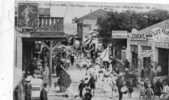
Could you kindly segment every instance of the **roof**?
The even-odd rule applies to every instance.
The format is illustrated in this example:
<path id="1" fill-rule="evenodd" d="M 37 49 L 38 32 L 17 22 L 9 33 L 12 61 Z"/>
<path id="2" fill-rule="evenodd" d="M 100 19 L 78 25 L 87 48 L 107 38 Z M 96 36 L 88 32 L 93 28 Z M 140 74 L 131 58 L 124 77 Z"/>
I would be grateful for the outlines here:
<path id="1" fill-rule="evenodd" d="M 153 29 L 158 27 L 161 28 L 167 27 L 166 26 L 167 23 L 169 27 L 169 19 L 162 21 L 156 24 L 150 26 L 139 31 L 139 33 L 144 34 L 148 33 Z"/>
<path id="2" fill-rule="evenodd" d="M 78 18 L 78 20 L 91 19 L 97 19 L 98 17 L 102 17 L 108 14 L 107 13 L 106 11 L 102 9 L 98 9 L 98 10 L 92 12 L 87 14 L 88 15 L 81 16 L 83 17 Z"/>

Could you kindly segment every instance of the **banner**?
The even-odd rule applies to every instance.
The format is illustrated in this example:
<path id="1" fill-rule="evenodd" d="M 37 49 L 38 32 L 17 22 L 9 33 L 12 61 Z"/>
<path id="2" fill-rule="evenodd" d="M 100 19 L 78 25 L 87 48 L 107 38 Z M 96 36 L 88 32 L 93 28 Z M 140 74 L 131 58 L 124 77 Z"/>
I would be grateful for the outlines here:
<path id="1" fill-rule="evenodd" d="M 108 61 L 109 63 L 110 59 L 109 58 L 110 54 L 110 50 L 111 49 L 107 48 L 101 53 L 100 58 L 104 61 Z"/>
<path id="2" fill-rule="evenodd" d="M 37 3 L 20 3 L 18 7 L 18 26 L 21 27 L 30 27 L 34 28 L 38 26 L 38 7 Z"/>

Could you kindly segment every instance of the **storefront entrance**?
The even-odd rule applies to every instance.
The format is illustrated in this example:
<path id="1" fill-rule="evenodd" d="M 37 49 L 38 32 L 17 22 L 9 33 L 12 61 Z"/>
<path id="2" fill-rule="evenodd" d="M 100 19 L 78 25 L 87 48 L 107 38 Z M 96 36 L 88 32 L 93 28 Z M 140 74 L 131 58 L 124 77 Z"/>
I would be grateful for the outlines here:
<path id="1" fill-rule="evenodd" d="M 161 65 L 162 69 L 161 75 L 168 75 L 168 67 L 169 61 L 168 63 L 169 59 L 169 49 L 165 49 L 159 48 L 158 51 L 159 51 L 158 54 L 159 54 L 158 59 L 158 63 Z"/>
<path id="2" fill-rule="evenodd" d="M 147 67 L 146 66 L 151 64 L 151 57 L 143 57 L 143 67 Z"/>
<path id="3" fill-rule="evenodd" d="M 122 50 L 125 50 L 127 46 L 127 40 L 125 39 L 114 39 L 113 38 L 112 43 L 113 48 L 114 48 L 112 52 L 113 56 L 119 59 L 122 59 Z M 113 54 L 113 52 L 114 52 L 114 53 Z"/>
<path id="4" fill-rule="evenodd" d="M 131 45 L 131 65 L 132 69 L 134 69 L 138 67 L 138 47 L 135 45 Z"/>

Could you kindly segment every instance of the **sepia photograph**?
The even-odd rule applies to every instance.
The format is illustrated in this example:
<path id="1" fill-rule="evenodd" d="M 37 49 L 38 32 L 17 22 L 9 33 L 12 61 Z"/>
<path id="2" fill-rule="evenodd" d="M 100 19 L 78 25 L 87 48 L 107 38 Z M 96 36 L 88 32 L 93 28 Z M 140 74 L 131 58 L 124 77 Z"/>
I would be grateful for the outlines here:
<path id="1" fill-rule="evenodd" d="M 13 100 L 169 100 L 169 4 L 132 3 L 93 2 L 67 1 L 43 1 L 15 0 L 14 9 L 14 66 L 13 70 L 14 74 L 13 91 Z"/>

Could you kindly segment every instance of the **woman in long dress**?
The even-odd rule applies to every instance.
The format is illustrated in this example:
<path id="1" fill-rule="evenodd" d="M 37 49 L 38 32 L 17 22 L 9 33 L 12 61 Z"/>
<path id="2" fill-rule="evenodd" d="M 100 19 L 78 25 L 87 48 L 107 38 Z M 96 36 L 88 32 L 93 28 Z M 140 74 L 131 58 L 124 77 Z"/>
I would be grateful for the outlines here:
<path id="1" fill-rule="evenodd" d="M 43 76 L 43 80 L 45 84 L 46 82 L 48 85 L 49 81 L 49 69 L 46 63 L 44 66 Z"/>

